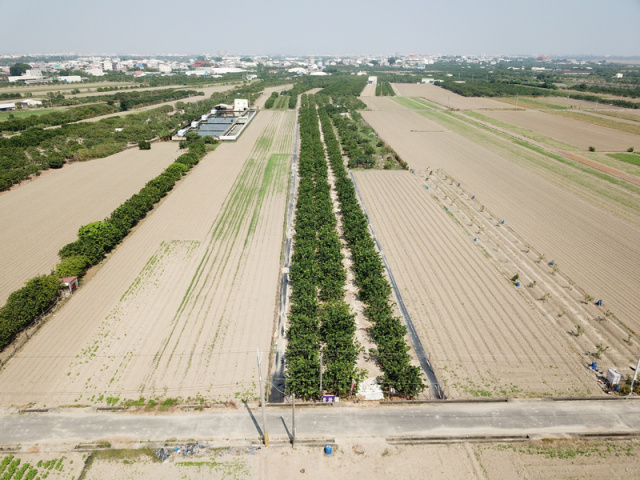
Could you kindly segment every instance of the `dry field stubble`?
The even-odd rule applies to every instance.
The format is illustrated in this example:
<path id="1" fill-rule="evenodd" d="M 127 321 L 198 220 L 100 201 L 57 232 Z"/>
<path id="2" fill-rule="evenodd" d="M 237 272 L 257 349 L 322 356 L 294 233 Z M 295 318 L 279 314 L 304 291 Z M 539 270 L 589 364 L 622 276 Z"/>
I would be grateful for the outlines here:
<path id="1" fill-rule="evenodd" d="M 398 84 L 394 83 L 393 86 L 398 96 L 407 97 L 422 97 L 443 107 L 455 110 L 496 109 L 512 109 L 500 101 L 487 98 L 473 97 L 464 97 L 448 90 L 442 88 L 438 86 L 425 84 Z"/>
<path id="2" fill-rule="evenodd" d="M 263 111 L 256 117 L 238 142 L 223 145 L 203 159 L 135 233 L 122 244 L 92 280 L 13 358 L 0 374 L 0 404 L 104 404 L 108 397 L 124 399 L 182 397 L 200 397 L 224 400 L 257 396 L 255 356 L 256 347 L 268 352 L 272 334 L 279 269 L 288 168 L 293 140 L 296 113 Z"/>
<path id="3" fill-rule="evenodd" d="M 180 153 L 176 144 L 166 143 L 155 143 L 150 151 L 130 149 L 109 157 L 65 166 L 61 169 L 47 171 L 33 181 L 0 195 L 0 245 L 0 304 L 4 304 L 9 294 L 20 287 L 29 279 L 39 274 L 48 274 L 59 260 L 57 253 L 62 246 L 76 239 L 78 227 L 105 218 L 119 205 L 143 187 L 145 183 L 161 173 Z"/>
<path id="4" fill-rule="evenodd" d="M 486 396 L 580 395 L 596 392 L 595 382 L 582 366 L 579 352 L 569 344 L 567 334 L 557 329 L 555 323 L 542 313 L 487 260 L 486 251 L 476 245 L 471 236 L 464 234 L 445 207 L 447 199 L 435 199 L 433 190 L 426 190 L 418 177 L 408 172 L 371 172 L 356 172 L 356 179 L 372 221 L 417 330 L 432 361 L 437 368 L 440 382 L 446 385 L 451 398 Z"/>
<path id="5" fill-rule="evenodd" d="M 570 118 L 566 118 L 540 111 L 532 110 L 524 111 L 483 111 L 482 114 L 507 124 L 523 129 L 537 135 L 541 135 L 552 138 L 576 147 L 581 150 L 587 151 L 589 146 L 593 146 L 598 151 L 624 152 L 630 147 L 640 148 L 640 136 L 635 134 Z"/>
<path id="6" fill-rule="evenodd" d="M 374 84 L 367 84 L 364 88 L 361 94 L 361 96 L 368 97 L 375 97 L 376 95 L 376 85 Z"/>
<path id="7" fill-rule="evenodd" d="M 448 129 L 436 122 L 414 112 L 397 110 L 398 103 L 388 99 L 374 99 L 385 101 L 391 111 L 363 112 L 364 117 L 390 146 L 413 168 L 422 173 L 439 169 L 453 178 L 471 195 L 477 195 L 477 201 L 493 213 L 496 219 L 506 219 L 509 227 L 526 243 L 539 253 L 546 255 L 547 261 L 554 260 L 561 271 L 585 293 L 604 301 L 603 313 L 608 309 L 634 331 L 640 333 L 640 323 L 636 314 L 640 309 L 640 298 L 635 292 L 640 291 L 640 251 L 637 240 L 640 236 L 640 228 L 637 221 L 638 195 L 628 194 L 629 206 L 620 204 L 605 195 L 616 192 L 616 187 L 609 184 L 582 182 L 581 173 L 576 171 L 577 182 L 556 181 L 551 171 L 541 171 L 527 151 L 510 143 L 500 155 L 494 147 L 504 143 L 499 137 L 492 137 L 492 144 L 480 144 Z M 463 134 L 478 140 L 470 126 Z M 518 148 L 521 155 L 513 155 L 510 148 Z M 379 101 L 378 108 L 382 109 L 383 103 Z"/>

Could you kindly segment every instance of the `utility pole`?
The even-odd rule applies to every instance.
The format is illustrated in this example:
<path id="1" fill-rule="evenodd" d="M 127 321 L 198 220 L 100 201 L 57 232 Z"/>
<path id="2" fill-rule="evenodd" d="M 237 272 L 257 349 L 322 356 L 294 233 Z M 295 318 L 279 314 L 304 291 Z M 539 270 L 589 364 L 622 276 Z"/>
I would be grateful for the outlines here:
<path id="1" fill-rule="evenodd" d="M 261 354 L 257 348 L 257 358 L 259 377 L 259 385 L 261 398 L 262 414 L 262 427 L 264 444 L 268 449 L 269 443 L 267 429 L 266 421 L 265 400 L 265 389 L 263 383 L 261 368 Z"/>
<path id="2" fill-rule="evenodd" d="M 292 394 L 292 448 L 295 448 L 296 433 L 295 414 L 295 394 Z"/>
<path id="3" fill-rule="evenodd" d="M 630 395 L 632 395 L 635 382 L 636 382 L 638 374 L 638 370 L 640 369 L 640 359 L 639 357 L 638 363 L 636 367 L 633 379 L 631 383 L 630 392 L 629 396 Z"/>
<path id="4" fill-rule="evenodd" d="M 324 353 L 320 352 L 319 361 L 320 359 L 320 396 L 322 400 L 323 392 L 323 354 Z"/>

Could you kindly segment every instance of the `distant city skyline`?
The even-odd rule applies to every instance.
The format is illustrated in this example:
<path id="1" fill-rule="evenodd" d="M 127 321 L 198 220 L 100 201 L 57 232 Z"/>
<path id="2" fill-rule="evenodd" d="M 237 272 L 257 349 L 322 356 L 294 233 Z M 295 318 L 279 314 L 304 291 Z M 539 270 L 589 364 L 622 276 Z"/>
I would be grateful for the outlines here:
<path id="1" fill-rule="evenodd" d="M 311 3 L 282 0 L 263 2 L 252 0 L 237 0 L 232 3 L 213 0 L 197 0 L 184 4 L 164 0 L 135 2 L 120 0 L 83 2 L 74 0 L 59 3 L 40 0 L 0 0 L 0 18 L 5 20 L 0 31 L 0 54 L 46 54 L 50 53 L 163 55 L 172 52 L 188 55 L 226 51 L 232 54 L 275 55 L 387 55 L 415 53 L 438 55 L 457 55 L 640 56 L 640 0 L 620 0 L 613 2 L 598 0 L 540 0 L 534 3 L 514 2 L 506 0 L 444 2 L 440 0 L 406 0 L 400 3 L 372 0 L 365 2 L 329 0 Z"/>

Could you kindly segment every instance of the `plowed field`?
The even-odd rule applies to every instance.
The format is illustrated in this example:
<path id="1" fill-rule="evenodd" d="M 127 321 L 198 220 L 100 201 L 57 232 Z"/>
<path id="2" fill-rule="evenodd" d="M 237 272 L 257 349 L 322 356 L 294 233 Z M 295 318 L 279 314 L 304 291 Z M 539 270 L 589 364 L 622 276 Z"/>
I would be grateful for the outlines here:
<path id="1" fill-rule="evenodd" d="M 515 146 L 511 143 L 502 150 L 495 148 L 502 143 L 499 137 L 484 139 L 470 127 L 465 127 L 464 135 L 455 133 L 436 121 L 440 118 L 423 111 L 428 118 L 411 111 L 397 110 L 399 105 L 397 101 L 376 98 L 379 111 L 363 112 L 363 116 L 389 145 L 412 167 L 421 172 L 441 170 L 455 179 L 469 195 L 473 194 L 497 219 L 505 219 L 522 240 L 551 260 L 586 293 L 603 301 L 608 309 L 635 331 L 640 333 L 640 322 L 637 317 L 640 306 L 640 274 L 640 255 L 637 207 L 640 201 L 637 195 L 630 194 L 625 201 L 635 209 L 624 212 L 609 199 L 619 194 L 615 186 L 584 181 L 576 172 L 576 183 L 557 181 L 555 165 L 545 171 L 541 170 L 526 150 L 512 151 Z M 393 111 L 383 111 L 384 102 Z"/>
<path id="2" fill-rule="evenodd" d="M 546 395 L 587 394 L 596 392 L 595 383 L 582 366 L 580 353 L 569 342 L 567 334 L 558 329 L 553 321 L 544 315 L 513 285 L 493 265 L 471 237 L 465 235 L 444 207 L 444 203 L 422 184 L 417 176 L 407 172 L 370 172 L 357 172 L 355 177 L 372 221 L 414 323 L 432 362 L 436 365 L 440 382 L 445 384 L 451 397 L 510 395 Z"/>
<path id="3" fill-rule="evenodd" d="M 70 165 L 62 169 L 49 171 L 33 181 L 0 195 L 0 271 L 0 305 L 4 305 L 8 295 L 36 275 L 49 273 L 58 261 L 57 253 L 62 246 L 76 239 L 78 228 L 85 224 L 105 218 L 120 204 L 143 187 L 145 183 L 161 173 L 180 153 L 176 144 L 168 143 L 154 143 L 150 151 L 131 149 L 106 158 Z"/>
<path id="4" fill-rule="evenodd" d="M 640 148 L 640 136 L 625 132 L 568 118 L 564 118 L 544 112 L 532 110 L 524 111 L 486 111 L 481 113 L 502 122 L 530 132 L 536 135 L 541 135 L 552 138 L 586 151 L 590 145 L 599 150 L 619 152 L 625 151 L 630 147 Z"/>
<path id="5" fill-rule="evenodd" d="M 202 397 L 212 399 L 256 398 L 257 392 L 256 347 L 268 352 L 273 329 L 288 175 L 296 113 L 264 111 L 258 114 L 241 138 L 235 143 L 224 144 L 205 158 L 119 248 L 96 275 L 0 372 L 0 404 L 104 404 L 108 398 L 133 398 Z"/>
<path id="6" fill-rule="evenodd" d="M 408 97 L 421 97 L 441 106 L 457 110 L 492 109 L 507 109 L 511 108 L 503 103 L 492 99 L 476 97 L 465 97 L 435 85 L 423 84 L 393 84 L 393 86 L 399 96 Z"/>

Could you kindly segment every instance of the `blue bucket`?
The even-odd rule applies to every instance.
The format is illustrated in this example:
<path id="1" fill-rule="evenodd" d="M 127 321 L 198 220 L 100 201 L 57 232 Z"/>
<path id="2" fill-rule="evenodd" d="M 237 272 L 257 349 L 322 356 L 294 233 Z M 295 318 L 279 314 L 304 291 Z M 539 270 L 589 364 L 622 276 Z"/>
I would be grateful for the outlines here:
<path id="1" fill-rule="evenodd" d="M 517 282 L 516 283 L 516 287 L 520 287 L 521 283 L 519 281 Z"/>
<path id="2" fill-rule="evenodd" d="M 473 194 L 472 199 L 475 199 L 477 197 L 474 195 Z"/>
<path id="3" fill-rule="evenodd" d="M 327 444 L 324 448 L 324 450 L 325 454 L 330 455 L 332 454 L 332 446 L 329 444 Z"/>
<path id="4" fill-rule="evenodd" d="M 506 221 L 504 220 L 503 219 L 501 223 L 504 224 L 505 224 Z"/>
<path id="5" fill-rule="evenodd" d="M 593 370 L 597 370 L 597 362 L 593 362 L 592 365 L 591 364 Z"/>
<path id="6" fill-rule="evenodd" d="M 459 187 L 462 185 L 459 183 L 456 185 Z"/>
<path id="7" fill-rule="evenodd" d="M 426 186 L 427 191 L 429 188 L 429 186 Z"/>
<path id="8" fill-rule="evenodd" d="M 477 242 L 478 239 L 476 238 L 474 238 L 474 242 Z"/>

